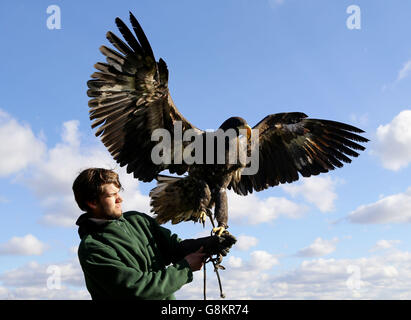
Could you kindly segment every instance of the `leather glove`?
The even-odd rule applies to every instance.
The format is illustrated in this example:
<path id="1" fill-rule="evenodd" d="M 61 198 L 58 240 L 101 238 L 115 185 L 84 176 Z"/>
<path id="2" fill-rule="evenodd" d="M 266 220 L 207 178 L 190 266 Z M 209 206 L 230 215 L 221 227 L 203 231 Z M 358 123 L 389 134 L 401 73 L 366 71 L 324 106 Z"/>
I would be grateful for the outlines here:
<path id="1" fill-rule="evenodd" d="M 184 240 L 180 242 L 180 251 L 183 256 L 196 251 L 201 247 L 203 247 L 203 252 L 207 254 L 208 256 L 220 254 L 223 256 L 227 255 L 230 249 L 237 241 L 235 237 L 226 231 L 220 236 L 215 235 L 202 238 Z"/>

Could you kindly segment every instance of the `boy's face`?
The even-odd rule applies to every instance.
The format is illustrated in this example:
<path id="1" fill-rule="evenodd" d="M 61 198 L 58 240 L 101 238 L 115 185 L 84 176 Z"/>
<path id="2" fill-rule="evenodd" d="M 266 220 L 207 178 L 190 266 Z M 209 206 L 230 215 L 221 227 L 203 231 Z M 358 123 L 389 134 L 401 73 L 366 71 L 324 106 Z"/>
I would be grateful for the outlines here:
<path id="1" fill-rule="evenodd" d="M 122 208 L 121 204 L 123 200 L 119 194 L 120 189 L 112 183 L 109 184 L 104 184 L 102 187 L 102 193 L 97 201 L 95 201 L 88 203 L 92 211 L 93 218 L 108 219 L 116 219 L 122 216 Z"/>

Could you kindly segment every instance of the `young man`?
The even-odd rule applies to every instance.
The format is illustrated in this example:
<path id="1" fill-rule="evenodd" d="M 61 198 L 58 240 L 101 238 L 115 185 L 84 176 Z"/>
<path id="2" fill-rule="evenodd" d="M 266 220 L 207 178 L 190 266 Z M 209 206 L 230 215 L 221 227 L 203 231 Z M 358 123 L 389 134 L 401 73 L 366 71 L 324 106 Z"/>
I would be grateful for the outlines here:
<path id="1" fill-rule="evenodd" d="M 235 242 L 235 238 L 227 233 L 221 237 L 215 236 L 181 241 L 178 236 L 161 226 L 152 218 L 146 214 L 134 211 L 122 212 L 122 199 L 119 193 L 122 188 L 118 176 L 114 171 L 100 168 L 91 168 L 82 171 L 73 183 L 73 190 L 76 201 L 81 210 L 85 211 L 76 222 L 81 240 L 78 251 L 79 260 L 85 277 L 86 286 L 93 299 L 175 299 L 174 293 L 187 283 L 191 282 L 193 278 L 193 272 L 201 269 L 205 259 L 209 255 L 219 253 L 226 256 L 229 249 Z"/>

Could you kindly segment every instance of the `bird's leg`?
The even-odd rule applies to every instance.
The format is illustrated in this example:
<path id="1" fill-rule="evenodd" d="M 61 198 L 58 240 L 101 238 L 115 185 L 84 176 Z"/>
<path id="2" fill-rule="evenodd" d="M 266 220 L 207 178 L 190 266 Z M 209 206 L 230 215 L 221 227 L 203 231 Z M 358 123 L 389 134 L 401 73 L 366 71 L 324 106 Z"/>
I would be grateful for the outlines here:
<path id="1" fill-rule="evenodd" d="M 207 215 L 207 212 L 205 211 L 201 211 L 199 216 L 198 221 L 200 221 L 202 224 L 204 228 L 205 226 L 206 219 Z"/>
<path id="2" fill-rule="evenodd" d="M 213 227 L 214 229 L 215 225 L 213 219 L 213 215 L 212 211 L 208 208 L 206 209 L 206 213 L 210 220 Z"/>
<path id="3" fill-rule="evenodd" d="M 217 220 L 218 226 L 213 228 L 213 231 L 216 235 L 221 236 L 221 235 L 228 227 L 227 222 L 228 218 L 228 214 L 227 197 L 225 189 L 221 188 L 216 192 L 216 193 L 214 197 L 215 203 L 215 210 L 214 212 L 216 220 Z"/>
<path id="4" fill-rule="evenodd" d="M 217 258 L 211 258 L 211 256 L 207 262 L 211 261 L 213 264 L 215 273 L 216 273 L 220 290 L 220 296 L 221 298 L 225 298 L 225 294 L 223 293 L 221 281 L 218 270 L 221 269 L 225 270 L 225 269 L 221 264 L 223 258 L 221 254 L 219 254 Z M 211 223 L 213 227 L 213 230 L 216 229 L 215 226 L 213 219 L 211 210 L 207 208 L 207 215 L 209 216 Z M 206 300 L 205 287 L 205 270 L 204 273 L 204 300 Z M 204 271 L 205 269 L 205 265 L 207 264 L 204 264 Z"/>

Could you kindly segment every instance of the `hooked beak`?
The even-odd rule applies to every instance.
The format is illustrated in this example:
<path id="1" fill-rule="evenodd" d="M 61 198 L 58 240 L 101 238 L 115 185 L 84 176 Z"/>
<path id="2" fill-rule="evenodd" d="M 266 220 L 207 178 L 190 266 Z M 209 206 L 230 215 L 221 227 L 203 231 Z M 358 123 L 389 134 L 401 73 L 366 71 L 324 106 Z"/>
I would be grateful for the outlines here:
<path id="1" fill-rule="evenodd" d="M 252 129 L 249 125 L 246 124 L 246 125 L 239 127 L 239 129 L 245 129 L 247 130 L 246 134 L 247 138 L 247 141 L 250 141 Z"/>

